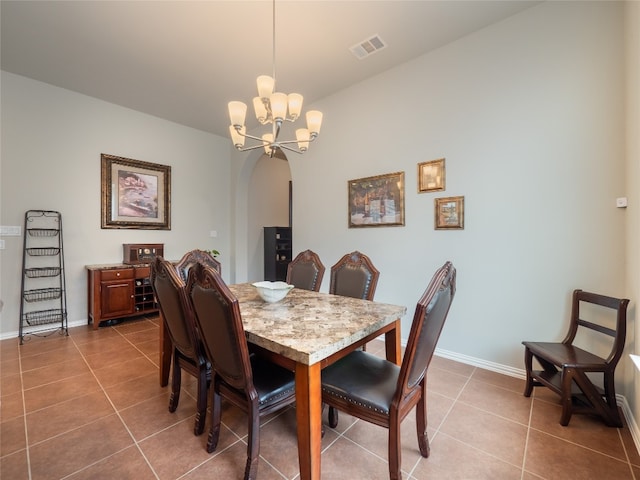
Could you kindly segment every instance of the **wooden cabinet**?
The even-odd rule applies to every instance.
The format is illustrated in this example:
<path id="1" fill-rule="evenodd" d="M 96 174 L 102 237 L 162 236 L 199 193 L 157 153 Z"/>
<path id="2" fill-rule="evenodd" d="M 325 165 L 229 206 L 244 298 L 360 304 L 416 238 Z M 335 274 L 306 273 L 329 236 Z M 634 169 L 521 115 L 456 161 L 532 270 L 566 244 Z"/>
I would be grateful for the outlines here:
<path id="1" fill-rule="evenodd" d="M 150 268 L 146 265 L 106 264 L 108 265 L 90 265 L 86 266 L 88 273 L 88 320 L 93 322 L 93 326 L 96 330 L 102 321 L 157 312 L 158 308 L 154 298 L 153 291 L 149 280 Z"/>
<path id="2" fill-rule="evenodd" d="M 264 280 L 273 281 L 286 281 L 287 270 L 288 266 L 292 259 L 292 235 L 290 227 L 264 227 Z"/>

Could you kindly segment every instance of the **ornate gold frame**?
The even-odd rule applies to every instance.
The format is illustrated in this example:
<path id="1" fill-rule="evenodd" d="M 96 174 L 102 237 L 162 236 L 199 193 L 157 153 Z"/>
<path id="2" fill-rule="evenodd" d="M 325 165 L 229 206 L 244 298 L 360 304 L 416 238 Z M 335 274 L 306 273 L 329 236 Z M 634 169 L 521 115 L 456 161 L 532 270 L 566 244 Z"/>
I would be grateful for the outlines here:
<path id="1" fill-rule="evenodd" d="M 421 193 L 436 191 L 445 191 L 445 158 L 441 159 L 424 162 L 418 164 L 418 192 Z"/>
<path id="2" fill-rule="evenodd" d="M 101 154 L 101 188 L 102 192 L 101 213 L 101 229 L 147 229 L 170 230 L 171 167 L 162 165 L 105 154 Z"/>
<path id="3" fill-rule="evenodd" d="M 401 226 L 405 225 L 404 206 L 404 172 L 393 173 L 357 179 L 348 181 L 348 224 L 349 228 L 388 226 Z"/>
<path id="4" fill-rule="evenodd" d="M 435 212 L 435 229 L 464 229 L 464 196 L 458 196 L 454 197 L 437 198 L 434 200 Z"/>

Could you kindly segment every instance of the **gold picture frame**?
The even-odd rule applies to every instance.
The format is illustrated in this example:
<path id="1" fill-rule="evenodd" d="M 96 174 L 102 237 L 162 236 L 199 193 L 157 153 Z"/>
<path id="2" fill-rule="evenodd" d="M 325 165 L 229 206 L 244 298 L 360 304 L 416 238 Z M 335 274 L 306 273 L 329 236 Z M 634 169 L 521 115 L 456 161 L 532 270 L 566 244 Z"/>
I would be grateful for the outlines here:
<path id="1" fill-rule="evenodd" d="M 137 160 L 105 154 L 101 154 L 101 188 L 102 192 L 101 213 L 101 229 L 147 229 L 170 230 L 171 167 Z"/>
<path id="2" fill-rule="evenodd" d="M 437 198 L 434 200 L 435 210 L 435 230 L 446 229 L 464 229 L 464 196 L 456 196 L 452 197 Z"/>
<path id="3" fill-rule="evenodd" d="M 348 181 L 348 228 L 389 226 L 404 226 L 404 172 L 393 173 L 363 178 Z"/>
<path id="4" fill-rule="evenodd" d="M 418 164 L 418 192 L 422 193 L 445 190 L 445 158 L 424 162 Z"/>

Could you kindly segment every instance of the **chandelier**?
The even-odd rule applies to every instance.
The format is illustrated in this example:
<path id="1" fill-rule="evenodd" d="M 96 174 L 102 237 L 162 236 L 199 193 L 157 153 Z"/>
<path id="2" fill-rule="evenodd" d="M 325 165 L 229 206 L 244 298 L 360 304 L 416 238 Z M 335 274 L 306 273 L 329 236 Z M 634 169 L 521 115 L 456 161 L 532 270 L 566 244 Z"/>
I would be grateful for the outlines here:
<path id="1" fill-rule="evenodd" d="M 271 125 L 271 132 L 258 137 L 246 133 L 245 121 L 247 108 L 245 103 L 238 101 L 232 101 L 228 103 L 228 107 L 231 124 L 229 128 L 231 139 L 236 149 L 242 152 L 260 148 L 264 148 L 265 153 L 272 158 L 278 149 L 283 149 L 300 154 L 306 152 L 310 143 L 318 137 L 322 121 L 322 112 L 315 110 L 306 112 L 307 128 L 296 129 L 296 140 L 283 140 L 279 139 L 280 130 L 284 122 L 295 122 L 300 116 L 302 110 L 303 96 L 297 93 L 287 94 L 275 91 L 275 0 L 273 0 L 273 57 L 272 61 L 273 71 L 272 76 L 262 75 L 257 78 L 257 85 L 258 95 L 252 99 L 256 118 L 261 125 Z M 245 147 L 246 138 L 258 143 Z"/>

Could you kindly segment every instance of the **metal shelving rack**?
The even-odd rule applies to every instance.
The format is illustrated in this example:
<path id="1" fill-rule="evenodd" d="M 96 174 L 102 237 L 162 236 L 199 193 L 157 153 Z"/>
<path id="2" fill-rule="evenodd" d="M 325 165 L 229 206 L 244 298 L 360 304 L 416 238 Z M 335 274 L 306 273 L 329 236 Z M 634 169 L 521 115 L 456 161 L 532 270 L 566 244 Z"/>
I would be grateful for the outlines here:
<path id="1" fill-rule="evenodd" d="M 28 210 L 25 214 L 21 296 L 20 323 L 19 332 L 20 344 L 23 343 L 25 335 L 33 335 L 46 336 L 56 332 L 68 335 L 63 245 L 62 218 L 60 212 L 43 210 Z"/>

